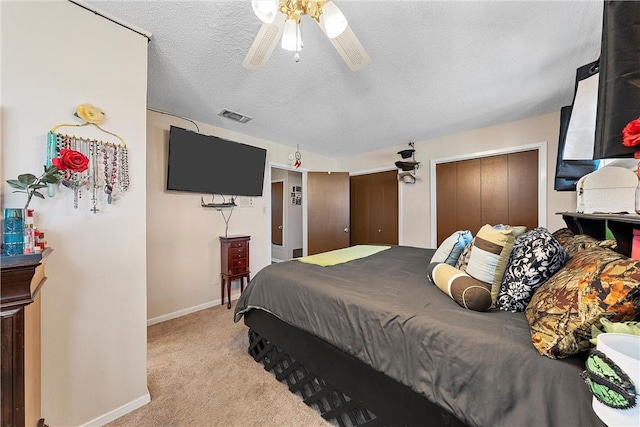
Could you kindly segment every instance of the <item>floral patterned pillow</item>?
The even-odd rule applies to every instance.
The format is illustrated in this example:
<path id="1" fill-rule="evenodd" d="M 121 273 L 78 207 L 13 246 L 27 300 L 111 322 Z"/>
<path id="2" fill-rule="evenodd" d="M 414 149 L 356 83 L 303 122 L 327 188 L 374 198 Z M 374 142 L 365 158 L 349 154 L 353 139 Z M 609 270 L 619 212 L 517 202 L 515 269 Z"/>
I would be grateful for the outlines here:
<path id="1" fill-rule="evenodd" d="M 578 252 L 554 275 L 536 291 L 525 311 L 526 317 L 530 325 L 533 344 L 540 353 L 551 358 L 564 358 L 588 349 L 592 325 L 599 326 L 602 318 L 617 322 L 640 320 L 640 262 L 624 256 L 609 249 L 596 246 Z"/>
<path id="2" fill-rule="evenodd" d="M 505 311 L 518 312 L 524 311 L 536 290 L 564 265 L 568 257 L 563 247 L 546 228 L 540 227 L 527 232 L 516 239 L 501 284 L 495 306 Z"/>

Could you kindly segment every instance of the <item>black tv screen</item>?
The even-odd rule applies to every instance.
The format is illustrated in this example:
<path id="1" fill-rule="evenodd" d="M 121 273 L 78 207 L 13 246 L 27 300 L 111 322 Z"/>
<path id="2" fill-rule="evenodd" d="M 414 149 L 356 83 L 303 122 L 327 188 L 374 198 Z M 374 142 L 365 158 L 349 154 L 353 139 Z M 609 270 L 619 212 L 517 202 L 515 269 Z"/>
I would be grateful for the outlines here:
<path id="1" fill-rule="evenodd" d="M 264 149 L 172 126 L 169 135 L 167 190 L 189 191 L 193 192 L 237 196 L 261 196 L 263 192 L 263 185 L 266 156 L 266 150 Z"/>

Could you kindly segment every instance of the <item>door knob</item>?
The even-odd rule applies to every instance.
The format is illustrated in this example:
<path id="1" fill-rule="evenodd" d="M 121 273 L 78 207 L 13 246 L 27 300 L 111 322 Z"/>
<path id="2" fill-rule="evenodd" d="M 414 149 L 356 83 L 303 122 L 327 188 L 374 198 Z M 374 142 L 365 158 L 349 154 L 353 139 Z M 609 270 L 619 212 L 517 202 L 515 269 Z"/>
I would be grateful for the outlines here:
<path id="1" fill-rule="evenodd" d="M 381 229 L 378 229 L 379 234 L 381 231 Z"/>
<path id="2" fill-rule="evenodd" d="M 281 229 L 284 227 L 281 225 L 277 227 L 280 229 Z"/>
<path id="3" fill-rule="evenodd" d="M 344 232 L 347 233 L 349 232 L 349 228 L 344 228 Z"/>

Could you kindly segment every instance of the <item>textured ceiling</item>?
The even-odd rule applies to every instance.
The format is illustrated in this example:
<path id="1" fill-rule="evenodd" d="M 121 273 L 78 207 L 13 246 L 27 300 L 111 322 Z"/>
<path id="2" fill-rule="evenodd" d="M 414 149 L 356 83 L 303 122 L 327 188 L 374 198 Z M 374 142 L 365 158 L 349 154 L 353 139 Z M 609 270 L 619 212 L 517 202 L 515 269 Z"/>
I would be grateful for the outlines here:
<path id="1" fill-rule="evenodd" d="M 153 34 L 149 47 L 148 107 L 294 147 L 336 158 L 552 112 L 572 102 L 575 69 L 599 57 L 603 4 L 599 1 L 526 1 L 504 2 L 476 1 L 336 1 L 372 61 L 363 71 L 352 72 L 313 20 L 303 17 L 303 49 L 299 63 L 294 62 L 293 55 L 277 46 L 263 71 L 249 72 L 241 64 L 262 23 L 254 15 L 249 1 L 90 1 L 86 2 Z M 244 125 L 217 115 L 224 108 L 254 117 Z"/>

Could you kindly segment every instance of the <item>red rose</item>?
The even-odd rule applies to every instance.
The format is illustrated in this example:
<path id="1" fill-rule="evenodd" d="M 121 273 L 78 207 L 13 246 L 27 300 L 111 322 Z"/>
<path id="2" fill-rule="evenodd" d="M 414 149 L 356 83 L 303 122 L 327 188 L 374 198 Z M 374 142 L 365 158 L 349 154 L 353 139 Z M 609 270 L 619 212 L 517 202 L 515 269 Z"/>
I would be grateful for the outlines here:
<path id="1" fill-rule="evenodd" d="M 624 128 L 622 132 L 623 136 L 623 145 L 629 147 L 635 146 L 640 144 L 640 118 L 638 118 L 629 122 Z"/>
<path id="2" fill-rule="evenodd" d="M 83 154 L 77 151 L 73 150 L 65 149 L 61 149 L 58 157 L 52 159 L 52 164 L 58 168 L 58 170 L 69 170 L 75 172 L 84 172 L 88 167 L 89 159 Z"/>

